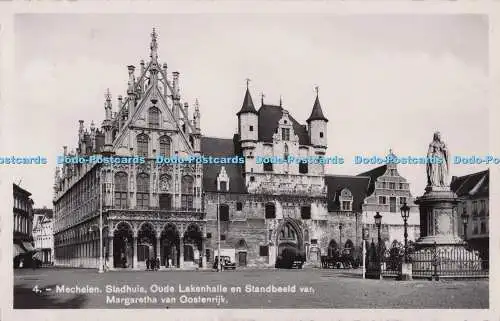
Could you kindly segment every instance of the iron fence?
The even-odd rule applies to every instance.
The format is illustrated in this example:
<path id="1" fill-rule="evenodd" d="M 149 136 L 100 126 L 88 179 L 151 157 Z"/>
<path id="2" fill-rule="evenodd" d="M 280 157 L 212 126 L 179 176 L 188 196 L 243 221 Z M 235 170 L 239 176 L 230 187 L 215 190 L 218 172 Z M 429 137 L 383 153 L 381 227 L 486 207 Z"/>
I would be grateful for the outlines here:
<path id="1" fill-rule="evenodd" d="M 412 276 L 415 278 L 423 278 L 436 279 L 449 277 L 456 278 L 485 278 L 489 277 L 489 265 L 488 260 L 482 259 L 476 250 L 474 251 L 463 246 L 441 245 L 434 244 L 417 250 L 411 248 L 407 257 L 408 263 L 412 263 Z M 404 249 L 397 245 L 384 252 L 384 257 L 381 258 L 381 273 L 382 277 L 399 277 L 402 264 L 404 261 Z"/>
<path id="2" fill-rule="evenodd" d="M 437 279 L 441 277 L 461 277 L 465 278 L 470 277 L 489 277 L 489 266 L 488 261 L 481 258 L 477 252 L 462 246 L 437 246 L 434 242 L 434 245 L 420 250 L 411 255 L 412 269 L 412 273 L 413 277 L 420 277 Z"/>

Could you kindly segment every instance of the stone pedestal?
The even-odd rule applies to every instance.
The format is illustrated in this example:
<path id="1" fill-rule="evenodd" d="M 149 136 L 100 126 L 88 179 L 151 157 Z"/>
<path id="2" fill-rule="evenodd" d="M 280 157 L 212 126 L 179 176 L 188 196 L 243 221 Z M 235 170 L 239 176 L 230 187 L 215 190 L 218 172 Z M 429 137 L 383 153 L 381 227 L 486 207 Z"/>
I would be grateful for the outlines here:
<path id="1" fill-rule="evenodd" d="M 420 209 L 420 237 L 416 243 L 416 251 L 411 256 L 413 263 L 413 275 L 431 276 L 436 279 L 440 276 L 452 276 L 458 273 L 463 274 L 467 271 L 479 270 L 480 260 L 477 252 L 469 251 L 466 247 L 466 242 L 461 239 L 458 235 L 458 227 L 459 221 L 456 209 L 459 202 L 458 197 L 447 187 L 428 187 L 425 194 L 418 198 L 415 203 L 419 205 Z"/>
<path id="2" fill-rule="evenodd" d="M 432 246 L 435 243 L 439 245 L 452 245 L 463 244 L 463 240 L 458 235 L 458 224 L 456 206 L 459 201 L 457 195 L 445 187 L 428 187 L 425 194 L 417 199 L 415 203 L 419 205 L 420 213 L 420 237 L 417 241 L 417 248 Z"/>
<path id="3" fill-rule="evenodd" d="M 406 281 L 412 280 L 412 264 L 410 263 L 402 263 L 401 268 L 401 273 L 399 277 L 399 280 Z"/>

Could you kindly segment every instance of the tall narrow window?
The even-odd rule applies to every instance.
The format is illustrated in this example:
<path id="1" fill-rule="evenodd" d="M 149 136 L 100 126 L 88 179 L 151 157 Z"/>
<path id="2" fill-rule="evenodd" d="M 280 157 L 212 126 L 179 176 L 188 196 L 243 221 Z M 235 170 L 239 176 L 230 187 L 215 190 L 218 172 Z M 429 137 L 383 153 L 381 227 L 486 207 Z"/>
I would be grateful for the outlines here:
<path id="1" fill-rule="evenodd" d="M 288 128 L 282 128 L 282 140 L 286 141 L 290 140 L 290 129 Z"/>
<path id="2" fill-rule="evenodd" d="M 289 151 L 288 146 L 286 143 L 284 146 L 284 159 L 287 160 L 289 155 Z"/>
<path id="3" fill-rule="evenodd" d="M 169 137 L 167 136 L 161 136 L 159 140 L 160 154 L 161 156 L 168 157 L 171 155 L 171 141 Z"/>
<path id="4" fill-rule="evenodd" d="M 160 122 L 160 112 L 158 108 L 156 107 L 151 107 L 150 109 L 149 107 L 148 118 L 149 127 L 154 128 L 159 128 Z"/>
<path id="5" fill-rule="evenodd" d="M 193 207 L 193 187 L 194 181 L 192 177 L 187 175 L 182 177 L 181 184 L 182 195 L 181 198 L 181 205 L 182 209 L 192 209 Z"/>
<path id="6" fill-rule="evenodd" d="M 115 207 L 120 208 L 126 208 L 127 206 L 127 192 L 128 188 L 127 187 L 128 177 L 127 173 L 123 172 L 118 172 L 115 174 L 114 181 L 115 179 L 114 185 L 115 193 Z"/>
<path id="7" fill-rule="evenodd" d="M 141 134 L 137 136 L 137 155 L 140 156 L 144 157 L 148 157 L 148 146 L 149 138 L 148 136 L 144 134 Z"/>
<path id="8" fill-rule="evenodd" d="M 145 173 L 139 173 L 137 176 L 137 186 L 136 199 L 137 207 L 140 208 L 148 208 L 149 206 L 149 175 Z"/>

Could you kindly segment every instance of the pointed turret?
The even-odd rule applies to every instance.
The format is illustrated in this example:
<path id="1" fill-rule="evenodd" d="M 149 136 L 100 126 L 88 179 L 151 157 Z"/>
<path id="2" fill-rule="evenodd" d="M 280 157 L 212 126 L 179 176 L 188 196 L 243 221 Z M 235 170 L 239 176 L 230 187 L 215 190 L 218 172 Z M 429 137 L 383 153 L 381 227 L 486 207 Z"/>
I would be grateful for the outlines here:
<path id="1" fill-rule="evenodd" d="M 314 120 L 322 120 L 328 122 L 328 119 L 324 116 L 319 99 L 319 89 L 320 88 L 316 87 L 316 97 L 311 114 L 307 120 L 308 123 Z"/>
<path id="2" fill-rule="evenodd" d="M 249 87 L 248 85 L 249 81 L 247 78 L 247 87 L 245 95 L 242 106 L 240 110 L 237 114 L 239 116 L 240 114 L 247 113 L 252 113 L 257 114 L 257 112 L 254 106 L 253 101 L 251 95 L 249 91 Z"/>
<path id="3" fill-rule="evenodd" d="M 153 64 L 157 64 L 158 53 L 157 51 L 158 47 L 157 40 L 157 35 L 154 27 L 153 30 L 151 34 L 151 39 L 150 50 L 151 50 L 150 54 L 151 60 Z"/>
<path id="4" fill-rule="evenodd" d="M 253 103 L 249 89 L 249 83 L 250 79 L 246 79 L 246 91 L 242 106 L 240 110 L 237 114 L 238 118 L 238 133 L 242 149 L 245 152 L 255 148 L 254 144 L 258 139 L 258 113 L 255 108 Z"/>
<path id="5" fill-rule="evenodd" d="M 323 151 L 327 146 L 327 125 L 328 119 L 324 116 L 319 99 L 319 87 L 315 86 L 316 93 L 316 97 L 310 117 L 307 120 L 309 137 L 311 145 L 312 145 L 323 150 L 318 151 Z"/>

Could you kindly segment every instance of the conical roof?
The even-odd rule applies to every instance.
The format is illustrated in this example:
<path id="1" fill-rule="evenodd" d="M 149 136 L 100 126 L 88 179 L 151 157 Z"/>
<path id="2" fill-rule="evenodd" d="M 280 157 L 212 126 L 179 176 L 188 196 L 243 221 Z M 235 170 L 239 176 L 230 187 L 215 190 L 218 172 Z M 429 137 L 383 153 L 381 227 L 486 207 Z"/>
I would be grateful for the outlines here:
<path id="1" fill-rule="evenodd" d="M 242 106 L 240 110 L 237 114 L 238 115 L 242 114 L 243 113 L 252 113 L 257 114 L 257 112 L 254 106 L 251 95 L 248 88 L 247 88 Z"/>
<path id="2" fill-rule="evenodd" d="M 328 120 L 324 115 L 319 101 L 319 97 L 317 94 L 311 114 L 307 120 L 307 122 L 309 122 L 315 120 L 323 120 L 327 122 L 328 122 Z"/>

